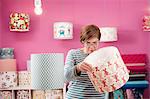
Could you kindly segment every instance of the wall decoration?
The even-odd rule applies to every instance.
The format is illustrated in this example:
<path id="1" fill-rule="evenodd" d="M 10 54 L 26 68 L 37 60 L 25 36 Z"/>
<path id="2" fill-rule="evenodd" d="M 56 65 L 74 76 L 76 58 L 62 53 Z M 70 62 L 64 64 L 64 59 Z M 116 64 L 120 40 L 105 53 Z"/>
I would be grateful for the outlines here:
<path id="1" fill-rule="evenodd" d="M 101 36 L 100 42 L 110 42 L 117 41 L 118 37 L 117 39 L 117 28 L 115 27 L 102 27 L 100 28 Z"/>
<path id="2" fill-rule="evenodd" d="M 124 85 L 128 80 L 129 79 L 129 75 L 128 70 L 122 59 L 120 54 L 117 48 L 112 46 L 108 46 L 110 47 L 105 47 L 101 48 L 98 50 L 92 53 L 88 56 L 85 58 L 84 62 L 85 62 L 92 65 L 93 66 L 93 70 L 92 73 L 88 73 L 89 75 L 89 77 L 95 88 L 95 89 L 101 93 L 107 92 L 111 92 L 118 89 Z"/>
<path id="3" fill-rule="evenodd" d="M 19 32 L 25 31 L 29 31 L 29 25 L 30 19 L 28 14 L 24 13 L 11 13 L 10 17 L 10 21 L 9 25 L 10 31 L 21 31 Z"/>
<path id="4" fill-rule="evenodd" d="M 73 37 L 73 24 L 69 22 L 55 22 L 54 25 L 54 39 L 72 39 Z"/>
<path id="5" fill-rule="evenodd" d="M 144 16 L 143 19 L 143 31 L 150 31 L 150 16 Z"/>

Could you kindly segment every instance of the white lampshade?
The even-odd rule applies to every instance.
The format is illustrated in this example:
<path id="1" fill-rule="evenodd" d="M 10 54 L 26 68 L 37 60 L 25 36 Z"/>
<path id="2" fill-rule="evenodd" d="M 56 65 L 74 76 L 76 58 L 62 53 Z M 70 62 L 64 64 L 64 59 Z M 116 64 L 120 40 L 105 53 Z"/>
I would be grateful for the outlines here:
<path id="1" fill-rule="evenodd" d="M 31 85 L 33 89 L 47 90 L 52 89 L 62 89 L 64 86 L 64 54 L 62 53 L 46 53 L 42 54 L 31 54 Z"/>
<path id="2" fill-rule="evenodd" d="M 108 46 L 110 47 L 105 47 L 98 49 L 100 50 L 95 51 L 86 57 L 84 61 L 85 62 L 92 65 L 93 68 L 92 73 L 88 73 L 89 75 L 89 77 L 95 88 L 95 89 L 101 93 L 107 92 L 111 92 L 116 90 L 120 88 L 128 81 L 129 77 L 128 69 L 127 68 L 123 61 L 118 49 L 117 48 L 113 46 Z"/>
<path id="3" fill-rule="evenodd" d="M 101 36 L 100 42 L 110 42 L 117 41 L 117 28 L 115 27 L 102 27 L 100 28 Z"/>
<path id="4" fill-rule="evenodd" d="M 55 22 L 54 25 L 54 39 L 72 39 L 73 37 L 73 24 L 69 22 Z"/>

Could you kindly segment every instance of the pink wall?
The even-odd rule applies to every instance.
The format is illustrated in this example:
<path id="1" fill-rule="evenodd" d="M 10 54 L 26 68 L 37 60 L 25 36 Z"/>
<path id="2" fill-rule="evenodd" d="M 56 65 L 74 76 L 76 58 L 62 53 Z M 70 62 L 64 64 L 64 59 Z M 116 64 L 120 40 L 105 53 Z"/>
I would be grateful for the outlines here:
<path id="1" fill-rule="evenodd" d="M 1 8 L 2 10 L 1 2 L 0 0 L 0 48 L 2 46 L 1 41 L 2 40 L 1 36 L 2 32 L 2 27 L 1 29 L 2 25 L 2 15 Z"/>
<path id="2" fill-rule="evenodd" d="M 148 33 L 142 32 L 142 18 L 145 13 L 146 15 L 147 4 L 147 0 L 86 0 L 86 2 L 83 0 L 43 0 L 43 9 L 44 11 L 42 15 L 40 16 L 35 15 L 33 11 L 34 7 L 33 6 L 33 0 L 13 0 L 13 5 L 10 0 L 1 0 L 2 4 L 2 15 L 3 23 L 2 30 L 3 28 L 2 41 L 2 47 L 15 47 L 15 54 L 18 64 L 18 70 L 22 70 L 26 69 L 26 60 L 29 59 L 31 53 L 44 52 L 62 52 L 66 54 L 69 49 L 81 47 L 79 40 L 79 35 L 80 27 L 86 24 L 96 24 L 99 26 L 114 26 L 118 27 L 118 31 L 119 39 L 116 43 L 109 43 L 101 44 L 101 46 L 112 45 L 118 46 L 122 54 L 129 53 L 147 53 L 148 49 L 147 45 L 148 37 Z M 30 31 L 24 33 L 10 32 L 8 28 L 9 16 L 11 12 L 24 12 L 29 13 L 31 20 Z M 53 23 L 57 21 L 68 21 L 74 23 L 74 40 L 53 40 Z"/>

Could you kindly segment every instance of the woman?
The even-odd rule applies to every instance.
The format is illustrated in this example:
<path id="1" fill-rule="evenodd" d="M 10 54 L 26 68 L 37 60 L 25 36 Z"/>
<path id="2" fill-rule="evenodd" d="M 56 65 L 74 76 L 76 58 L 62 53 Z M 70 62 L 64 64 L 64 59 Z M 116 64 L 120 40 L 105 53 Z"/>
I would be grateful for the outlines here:
<path id="1" fill-rule="evenodd" d="M 65 63 L 65 81 L 68 82 L 69 82 L 68 90 L 66 96 L 67 99 L 104 99 L 105 94 L 101 94 L 95 90 L 87 74 L 87 72 L 91 72 L 92 71 L 92 67 L 91 65 L 84 62 L 83 61 L 88 55 L 99 48 L 99 43 L 101 35 L 100 31 L 98 27 L 94 25 L 88 25 L 84 27 L 83 27 L 81 31 L 80 37 L 80 41 L 83 45 L 83 47 L 81 48 L 76 49 L 72 49 L 68 52 Z"/>

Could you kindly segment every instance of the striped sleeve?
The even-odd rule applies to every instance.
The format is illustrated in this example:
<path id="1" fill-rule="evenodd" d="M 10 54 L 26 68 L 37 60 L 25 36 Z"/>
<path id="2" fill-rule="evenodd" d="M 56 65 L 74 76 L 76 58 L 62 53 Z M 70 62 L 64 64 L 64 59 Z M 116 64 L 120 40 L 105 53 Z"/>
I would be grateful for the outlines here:
<path id="1" fill-rule="evenodd" d="M 64 74 L 65 78 L 65 82 L 68 82 L 76 79 L 78 75 L 77 76 L 75 63 L 74 56 L 74 50 L 73 49 L 69 51 L 68 52 L 68 53 L 66 57 L 65 63 Z"/>

